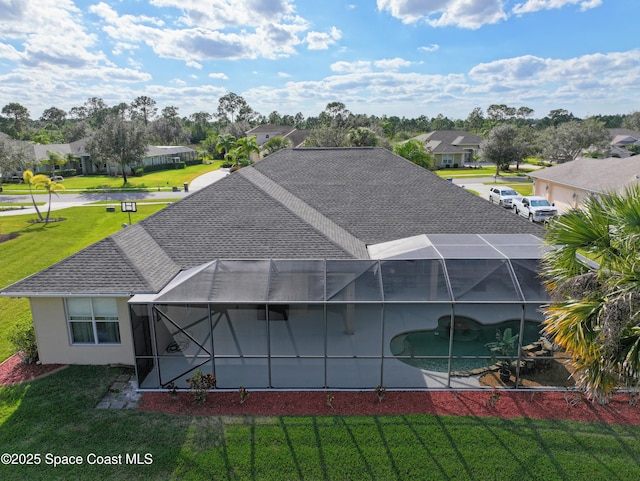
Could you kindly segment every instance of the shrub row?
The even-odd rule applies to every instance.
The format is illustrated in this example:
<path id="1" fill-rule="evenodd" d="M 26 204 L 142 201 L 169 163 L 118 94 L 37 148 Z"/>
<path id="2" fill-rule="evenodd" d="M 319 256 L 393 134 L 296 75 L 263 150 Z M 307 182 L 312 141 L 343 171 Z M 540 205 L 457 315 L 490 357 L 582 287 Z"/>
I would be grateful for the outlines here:
<path id="1" fill-rule="evenodd" d="M 178 162 L 174 163 L 169 163 L 153 165 L 148 165 L 143 167 L 143 172 L 146 173 L 159 171 L 166 170 L 173 170 L 182 169 L 186 168 L 187 164 L 186 162 Z"/>

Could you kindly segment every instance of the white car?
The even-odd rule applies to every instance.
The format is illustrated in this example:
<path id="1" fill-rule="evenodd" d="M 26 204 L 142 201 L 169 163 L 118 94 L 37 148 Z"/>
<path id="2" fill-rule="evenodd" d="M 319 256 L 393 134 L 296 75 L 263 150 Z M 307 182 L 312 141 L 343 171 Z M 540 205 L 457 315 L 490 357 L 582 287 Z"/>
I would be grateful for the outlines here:
<path id="1" fill-rule="evenodd" d="M 513 202 L 513 208 L 514 212 L 519 215 L 525 217 L 534 222 L 542 222 L 551 220 L 558 215 L 558 211 L 548 200 L 543 197 L 537 196 L 527 196 Z"/>
<path id="2" fill-rule="evenodd" d="M 489 200 L 491 203 L 495 203 L 506 208 L 512 208 L 514 200 L 519 200 L 522 196 L 514 190 L 510 188 L 506 187 L 495 186 L 490 188 L 489 195 Z"/>

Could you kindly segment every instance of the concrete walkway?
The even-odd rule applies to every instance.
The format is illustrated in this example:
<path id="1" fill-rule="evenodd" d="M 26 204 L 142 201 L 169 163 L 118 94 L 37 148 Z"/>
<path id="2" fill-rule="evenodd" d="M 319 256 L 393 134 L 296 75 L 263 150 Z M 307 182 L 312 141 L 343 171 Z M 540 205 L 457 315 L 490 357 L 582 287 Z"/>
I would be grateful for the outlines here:
<path id="1" fill-rule="evenodd" d="M 181 189 L 177 192 L 165 191 L 136 191 L 81 193 L 69 193 L 51 197 L 51 211 L 80 206 L 95 206 L 104 208 L 104 204 L 94 204 L 98 202 L 111 201 L 115 204 L 125 200 L 142 203 L 146 200 L 172 199 L 185 197 L 229 175 L 228 169 L 218 169 L 195 178 L 188 186 L 188 193 Z M 30 195 L 22 194 L 13 195 L 5 194 L 0 196 L 0 209 L 3 204 L 28 203 L 32 202 Z M 27 215 L 36 215 L 36 210 L 33 206 L 20 209 L 6 210 L 0 210 L 0 216 Z M 49 207 L 48 203 L 49 199 L 48 194 L 37 194 L 33 196 L 37 203 L 45 202 L 43 206 L 38 206 L 41 213 L 45 216 Z"/>
<path id="2" fill-rule="evenodd" d="M 99 409 L 132 409 L 136 408 L 142 395 L 141 393 L 137 392 L 138 385 L 134 374 L 120 374 L 111 386 L 108 393 L 103 397 L 96 407 Z"/>

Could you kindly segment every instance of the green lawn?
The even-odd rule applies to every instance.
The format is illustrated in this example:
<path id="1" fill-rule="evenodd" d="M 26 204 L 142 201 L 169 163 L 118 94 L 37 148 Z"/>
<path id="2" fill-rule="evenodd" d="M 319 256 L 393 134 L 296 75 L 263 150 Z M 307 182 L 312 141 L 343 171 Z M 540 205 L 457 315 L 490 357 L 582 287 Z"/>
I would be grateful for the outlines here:
<path id="1" fill-rule="evenodd" d="M 461 168 L 439 169 L 434 172 L 442 178 L 463 178 L 486 177 L 493 177 L 496 171 L 495 167 L 481 167 L 479 168 Z M 511 171 L 501 171 L 500 174 L 503 177 L 521 177 L 526 176 L 528 171 L 533 170 L 525 165 L 521 165 L 518 171 L 513 170 Z"/>
<path id="2" fill-rule="evenodd" d="M 569 422 L 423 415 L 235 417 L 172 415 L 134 411 L 98 410 L 95 406 L 119 370 L 102 367 L 72 366 L 64 370 L 26 385 L 0 388 L 0 452 L 41 454 L 41 464 L 28 466 L 0 465 L 0 478 L 4 481 L 32 479 L 43 480 L 288 480 L 577 480 L 640 480 L 640 427 Z M 122 455 L 123 465 L 88 465 L 89 454 L 116 457 Z M 52 456 L 82 456 L 83 466 L 51 466 Z M 125 464 L 126 455 L 150 455 L 151 465 Z"/>
<path id="3" fill-rule="evenodd" d="M 220 168 L 222 161 L 216 161 L 210 164 L 203 164 L 186 167 L 185 169 L 160 171 L 147 174 L 140 177 L 128 176 L 128 182 L 125 187 L 131 189 L 157 189 L 158 186 L 164 189 L 175 186 L 182 187 L 184 182 L 190 182 L 195 178 L 203 174 Z M 123 187 L 123 179 L 120 177 L 101 176 L 84 176 L 70 177 L 61 182 L 65 187 L 66 191 L 74 192 L 86 190 L 101 189 L 118 189 Z M 25 191 L 26 186 L 23 184 L 3 184 L 3 193 L 10 194 Z M 38 193 L 43 193 L 43 191 L 34 190 Z"/>
<path id="4" fill-rule="evenodd" d="M 65 221 L 46 225 L 28 223 L 35 215 L 20 215 L 0 217 L 0 234 L 19 233 L 18 237 L 0 244 L 0 289 L 38 271 L 119 230 L 123 222 L 128 222 L 128 216 L 118 211 L 114 213 L 107 213 L 104 208 L 94 207 L 77 207 L 52 212 L 52 217 L 64 217 Z M 17 322 L 31 318 L 28 301 L 24 299 L 15 299 L 0 297 L 0 362 L 12 354 L 11 347 L 7 340 L 7 336 Z M 134 223 L 165 207 L 165 203 L 154 205 L 139 205 L 138 211 L 131 216 Z"/>

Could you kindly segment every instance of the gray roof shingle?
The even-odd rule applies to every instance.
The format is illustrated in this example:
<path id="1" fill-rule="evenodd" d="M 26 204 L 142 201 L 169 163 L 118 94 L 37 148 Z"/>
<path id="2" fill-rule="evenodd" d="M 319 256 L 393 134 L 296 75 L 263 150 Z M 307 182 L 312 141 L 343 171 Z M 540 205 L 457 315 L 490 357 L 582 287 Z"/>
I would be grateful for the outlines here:
<path id="1" fill-rule="evenodd" d="M 529 173 L 531 177 L 581 189 L 593 193 L 601 193 L 619 191 L 625 187 L 639 183 L 640 175 L 640 155 L 624 158 L 608 158 L 604 159 L 580 158 L 564 163 Z"/>
<path id="2" fill-rule="evenodd" d="M 143 220 L 4 290 L 4 294 L 76 293 L 157 292 L 181 270 L 201 265 L 214 259 L 258 259 L 262 258 L 327 259 L 367 258 L 365 246 L 420 234 L 531 234 L 542 237 L 545 229 L 486 201 L 387 150 L 379 148 L 346 148 L 342 149 L 285 149 L 252 166 L 228 176 Z"/>

